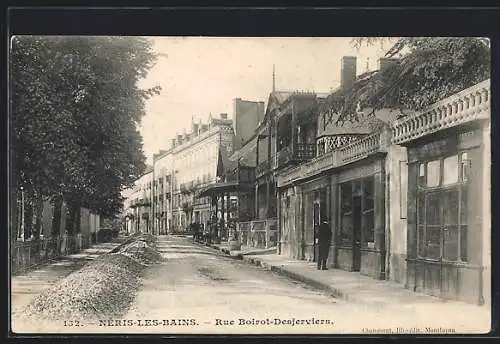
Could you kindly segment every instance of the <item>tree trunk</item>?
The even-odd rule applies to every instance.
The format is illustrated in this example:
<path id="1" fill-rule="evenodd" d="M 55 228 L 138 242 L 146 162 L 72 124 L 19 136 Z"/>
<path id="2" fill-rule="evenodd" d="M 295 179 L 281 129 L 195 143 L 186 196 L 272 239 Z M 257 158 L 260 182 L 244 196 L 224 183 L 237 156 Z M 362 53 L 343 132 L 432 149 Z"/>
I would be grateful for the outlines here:
<path id="1" fill-rule="evenodd" d="M 42 227 L 43 205 L 43 199 L 41 196 L 37 196 L 35 201 L 34 204 L 35 210 L 34 208 L 35 216 L 35 226 L 33 232 L 34 237 L 37 241 L 38 240 L 40 236 Z"/>
<path id="2" fill-rule="evenodd" d="M 68 232 L 68 235 L 72 236 L 79 232 L 79 226 L 78 221 L 79 223 L 80 202 L 78 198 L 76 197 L 72 197 L 69 201 L 69 216 L 66 228 Z"/>
<path id="3" fill-rule="evenodd" d="M 25 218 L 24 225 L 24 239 L 26 240 L 30 239 L 32 234 L 33 228 L 33 212 L 34 204 L 33 195 L 32 191 L 28 188 L 26 188 L 25 193 L 24 199 L 25 203 L 24 208 L 25 215 L 24 213 Z"/>
<path id="4" fill-rule="evenodd" d="M 62 197 L 58 195 L 59 196 L 55 196 L 54 201 L 54 207 L 52 221 L 52 226 L 51 233 L 52 237 L 58 237 L 60 234 L 61 227 L 61 223 L 62 207 L 63 201 Z"/>
<path id="5" fill-rule="evenodd" d="M 16 241 L 19 234 L 20 229 L 19 212 L 19 199 L 18 186 L 11 184 L 9 192 L 10 198 L 10 216 L 11 222 L 10 231 L 12 243 Z"/>
<path id="6" fill-rule="evenodd" d="M 76 234 L 80 233 L 81 229 L 81 211 L 80 202 L 77 202 L 76 208 L 75 227 L 75 232 Z"/>

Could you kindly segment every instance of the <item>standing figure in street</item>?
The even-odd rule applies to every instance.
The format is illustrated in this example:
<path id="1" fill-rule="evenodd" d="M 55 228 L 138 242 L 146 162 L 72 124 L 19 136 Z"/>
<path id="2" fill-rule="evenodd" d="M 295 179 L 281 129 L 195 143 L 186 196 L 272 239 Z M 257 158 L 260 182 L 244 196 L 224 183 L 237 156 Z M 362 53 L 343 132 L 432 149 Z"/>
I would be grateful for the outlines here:
<path id="1" fill-rule="evenodd" d="M 193 236 L 193 242 L 197 241 L 198 240 L 199 232 L 199 227 L 198 223 L 195 222 L 190 225 L 191 232 Z"/>
<path id="2" fill-rule="evenodd" d="M 317 269 L 328 270 L 326 265 L 328 257 L 331 241 L 332 233 L 328 221 L 323 220 L 319 226 L 318 239 L 318 243 L 319 247 Z"/>

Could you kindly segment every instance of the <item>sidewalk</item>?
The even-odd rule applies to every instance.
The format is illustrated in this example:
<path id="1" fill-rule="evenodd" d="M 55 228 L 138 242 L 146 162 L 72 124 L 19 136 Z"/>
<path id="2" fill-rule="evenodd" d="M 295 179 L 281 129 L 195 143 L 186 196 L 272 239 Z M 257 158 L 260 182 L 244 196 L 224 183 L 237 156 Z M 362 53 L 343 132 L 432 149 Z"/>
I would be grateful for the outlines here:
<path id="1" fill-rule="evenodd" d="M 460 322 L 462 318 L 482 325 L 491 323 L 491 309 L 490 305 L 480 306 L 458 301 L 449 301 L 421 293 L 416 293 L 407 289 L 401 284 L 394 282 L 376 280 L 358 273 L 334 269 L 330 269 L 326 271 L 317 270 L 316 263 L 296 260 L 275 254 L 265 254 L 263 255 L 246 255 L 242 257 L 245 262 L 259 266 L 325 291 L 335 297 L 383 310 L 395 311 L 401 314 L 410 313 L 414 316 L 424 319 L 433 318 L 439 319 L 443 317 L 450 321 L 455 320 Z"/>
<path id="2" fill-rule="evenodd" d="M 222 252 L 233 257 L 241 258 L 247 255 L 272 255 L 276 253 L 278 249 L 275 247 L 267 248 L 257 248 L 244 246 L 242 245 L 240 250 L 230 250 L 229 245 L 224 243 L 219 244 L 210 244 L 209 246 Z"/>
<path id="3" fill-rule="evenodd" d="M 58 260 L 25 273 L 11 277 L 11 303 L 12 315 L 14 316 L 16 312 L 27 306 L 32 299 L 43 291 L 71 273 L 79 269 L 89 261 L 94 259 L 110 251 L 121 244 L 118 240 L 114 242 L 101 243 L 96 244 L 89 248 L 77 253 L 63 257 Z"/>

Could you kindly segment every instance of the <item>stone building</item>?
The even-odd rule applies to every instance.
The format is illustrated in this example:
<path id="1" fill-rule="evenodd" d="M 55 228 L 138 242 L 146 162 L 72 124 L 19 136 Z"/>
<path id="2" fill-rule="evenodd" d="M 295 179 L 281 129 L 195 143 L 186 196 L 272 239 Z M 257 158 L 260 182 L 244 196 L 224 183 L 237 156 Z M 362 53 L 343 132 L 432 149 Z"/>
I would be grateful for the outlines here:
<path id="1" fill-rule="evenodd" d="M 232 152 L 233 136 L 232 120 L 228 118 L 227 114 L 220 114 L 219 118 L 210 117 L 207 124 L 199 124 L 193 123 L 191 131 L 177 136 L 176 142 L 172 140 L 172 146 L 171 150 L 172 162 L 171 178 L 172 182 L 172 200 L 171 204 L 172 224 L 171 229 L 175 231 L 184 231 L 191 222 L 206 223 L 210 218 L 210 199 L 206 197 L 197 198 L 197 190 L 216 181 L 217 177 L 217 168 L 221 147 Z"/>

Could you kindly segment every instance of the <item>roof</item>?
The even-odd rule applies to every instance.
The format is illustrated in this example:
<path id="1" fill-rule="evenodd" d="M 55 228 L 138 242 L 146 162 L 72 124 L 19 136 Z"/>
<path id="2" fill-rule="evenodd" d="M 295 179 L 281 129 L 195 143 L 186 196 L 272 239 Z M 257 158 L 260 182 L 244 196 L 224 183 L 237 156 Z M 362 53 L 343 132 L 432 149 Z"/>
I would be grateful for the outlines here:
<path id="1" fill-rule="evenodd" d="M 268 102 L 267 103 L 263 121 L 262 122 L 257 128 L 261 128 L 268 121 L 269 113 L 276 107 L 278 107 L 286 101 L 293 93 L 294 92 L 288 91 L 274 91 L 269 94 Z M 273 102 L 275 106 L 272 106 Z"/>
<path id="2" fill-rule="evenodd" d="M 147 165 L 145 170 L 143 174 L 144 175 L 148 174 L 149 173 L 153 172 L 153 166 L 149 165 Z"/>
<path id="3" fill-rule="evenodd" d="M 240 163 L 250 166 L 255 167 L 257 141 L 259 136 L 264 134 L 264 131 L 267 129 L 263 126 L 261 126 L 255 130 L 253 135 L 245 142 L 241 148 L 235 151 L 229 156 L 229 160 L 236 161 L 240 158 Z"/>
<path id="4" fill-rule="evenodd" d="M 294 92 L 288 91 L 273 91 L 275 92 L 271 92 L 271 94 L 277 101 L 280 104 L 287 100 L 293 93 Z"/>

